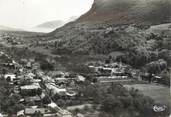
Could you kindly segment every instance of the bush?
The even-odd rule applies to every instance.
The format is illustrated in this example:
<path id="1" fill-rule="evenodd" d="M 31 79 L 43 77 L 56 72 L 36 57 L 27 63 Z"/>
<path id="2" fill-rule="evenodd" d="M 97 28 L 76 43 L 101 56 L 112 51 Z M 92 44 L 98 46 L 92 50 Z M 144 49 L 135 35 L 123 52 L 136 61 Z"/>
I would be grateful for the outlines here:
<path id="1" fill-rule="evenodd" d="M 45 60 L 44 60 L 40 62 L 40 67 L 42 70 L 53 71 L 54 69 L 54 68 L 53 64 L 52 64 Z"/>
<path id="2" fill-rule="evenodd" d="M 57 104 L 61 107 L 67 106 L 66 105 L 66 104 L 65 100 L 61 99 L 59 99 L 58 101 L 57 99 Z"/>
<path id="3" fill-rule="evenodd" d="M 171 78 L 170 77 L 171 71 L 164 70 L 166 71 L 161 71 L 163 72 L 159 75 L 163 78 L 160 80 L 160 83 L 170 86 L 170 82 Z"/>
<path id="4" fill-rule="evenodd" d="M 51 101 L 49 97 L 47 96 L 45 96 L 42 101 L 43 101 L 44 104 L 48 104 L 52 102 Z"/>

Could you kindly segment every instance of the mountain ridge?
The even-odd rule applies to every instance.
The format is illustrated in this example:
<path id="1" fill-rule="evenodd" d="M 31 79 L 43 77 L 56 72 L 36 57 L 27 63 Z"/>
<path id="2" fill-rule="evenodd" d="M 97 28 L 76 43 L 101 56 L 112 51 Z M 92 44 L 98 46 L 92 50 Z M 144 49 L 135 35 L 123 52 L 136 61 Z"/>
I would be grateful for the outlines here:
<path id="1" fill-rule="evenodd" d="M 171 16 L 171 1 L 167 0 L 148 0 L 150 1 L 144 0 L 118 0 L 120 1 L 114 0 L 95 0 L 93 6 L 92 4 L 92 8 L 85 14 L 81 16 L 78 20 L 78 22 L 92 22 L 96 23 L 109 22 L 109 23 L 117 25 L 118 23 L 119 25 L 126 24 L 136 23 L 139 24 L 155 24 L 166 23 L 170 22 Z"/>
<path id="2" fill-rule="evenodd" d="M 121 1 L 113 0 L 95 0 L 90 10 L 75 21 L 67 24 L 60 28 L 59 28 L 48 34 L 49 37 L 60 40 L 60 47 L 57 48 L 66 50 L 70 53 L 86 53 L 84 54 L 95 53 L 106 54 L 118 50 L 128 50 L 136 45 L 139 46 L 143 45 L 144 49 L 146 46 L 146 29 L 153 25 L 169 23 L 171 18 L 171 1 L 167 0 L 149 0 L 151 1 L 143 0 L 119 0 Z"/>

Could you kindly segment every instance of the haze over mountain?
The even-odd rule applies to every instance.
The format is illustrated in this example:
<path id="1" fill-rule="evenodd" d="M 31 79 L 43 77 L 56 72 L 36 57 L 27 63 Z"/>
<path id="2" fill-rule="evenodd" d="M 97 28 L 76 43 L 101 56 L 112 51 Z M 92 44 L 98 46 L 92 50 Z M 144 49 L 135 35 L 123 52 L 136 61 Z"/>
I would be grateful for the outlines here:
<path id="1" fill-rule="evenodd" d="M 63 26 L 65 22 L 64 22 L 60 20 L 54 20 L 56 21 L 51 21 L 43 23 L 35 27 L 40 28 L 51 28 L 49 29 L 53 28 L 57 28 Z"/>
<path id="2" fill-rule="evenodd" d="M 14 28 L 6 26 L 4 26 L 0 25 L 0 30 L 7 31 L 25 31 L 22 29 Z"/>
<path id="3" fill-rule="evenodd" d="M 68 20 L 65 21 L 59 20 L 48 21 L 43 23 L 36 26 L 38 28 L 46 28 L 53 29 L 58 28 L 62 26 L 66 23 L 71 22 L 77 19 L 79 17 L 75 16 L 70 17 Z"/>
<path id="4" fill-rule="evenodd" d="M 84 2 L 81 0 L 50 0 L 50 3 L 49 0 L 0 0 L 0 17 L 1 15 L 0 21 L 0 25 L 19 28 L 26 30 L 32 30 L 30 29 L 37 25 L 38 25 L 47 21 L 60 20 L 65 21 L 69 18 L 73 16 L 79 16 L 83 14 L 89 10 L 93 2 L 93 0 L 85 0 Z"/>
<path id="5" fill-rule="evenodd" d="M 49 21 L 43 23 L 36 26 L 31 30 L 33 30 L 41 32 L 41 31 L 44 32 L 49 32 L 55 30 L 57 28 L 59 28 L 66 24 L 66 23 L 74 21 L 79 17 L 77 16 L 73 16 L 69 18 L 65 21 L 61 20 L 57 20 Z"/>

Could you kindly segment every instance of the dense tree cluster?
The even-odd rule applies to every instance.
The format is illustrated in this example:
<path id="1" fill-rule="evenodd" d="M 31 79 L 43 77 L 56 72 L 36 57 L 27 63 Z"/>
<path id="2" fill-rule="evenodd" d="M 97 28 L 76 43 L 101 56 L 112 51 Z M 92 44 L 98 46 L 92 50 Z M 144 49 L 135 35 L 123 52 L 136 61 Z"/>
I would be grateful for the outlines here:
<path id="1" fill-rule="evenodd" d="M 145 67 L 148 72 L 151 73 L 162 73 L 160 72 L 166 69 L 167 69 L 167 62 L 165 60 L 161 59 L 157 60 L 159 61 L 153 61 L 145 65 L 147 66 Z"/>
<path id="2" fill-rule="evenodd" d="M 2 78 L 0 81 L 0 102 L 1 108 L 0 108 L 2 112 L 3 112 L 11 114 L 15 114 L 19 111 L 25 108 L 23 104 L 19 103 L 20 97 L 20 95 L 14 94 L 13 93 L 13 87 L 4 80 Z"/>
<path id="3" fill-rule="evenodd" d="M 53 71 L 54 69 L 53 63 L 52 65 L 50 62 L 49 62 L 45 60 L 44 60 L 40 62 L 40 68 L 43 70 Z"/>
<path id="4" fill-rule="evenodd" d="M 112 84 L 111 86 L 103 87 L 103 88 L 98 85 L 94 84 L 96 85 L 89 84 L 88 82 L 86 83 L 80 87 L 80 95 L 83 95 L 83 97 L 92 100 L 96 105 L 100 105 L 101 114 L 99 115 L 102 117 L 142 117 L 146 117 L 146 115 L 151 115 L 151 117 L 152 117 L 153 113 L 152 112 L 152 107 L 154 103 L 154 101 L 150 98 L 145 96 L 135 89 L 128 90 L 121 85 L 119 84 Z"/>

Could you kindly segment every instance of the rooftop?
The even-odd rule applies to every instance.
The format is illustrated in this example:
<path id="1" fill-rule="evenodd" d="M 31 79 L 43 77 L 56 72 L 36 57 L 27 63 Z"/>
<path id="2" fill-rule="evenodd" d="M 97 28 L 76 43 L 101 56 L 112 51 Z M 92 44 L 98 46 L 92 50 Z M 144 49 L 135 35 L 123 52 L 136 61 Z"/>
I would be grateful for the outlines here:
<path id="1" fill-rule="evenodd" d="M 37 89 L 41 88 L 39 84 L 37 83 L 35 83 L 31 85 L 26 85 L 19 87 L 22 89 Z"/>

